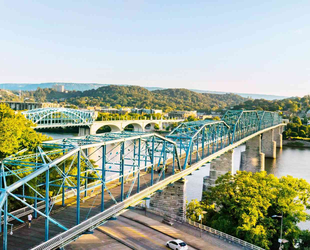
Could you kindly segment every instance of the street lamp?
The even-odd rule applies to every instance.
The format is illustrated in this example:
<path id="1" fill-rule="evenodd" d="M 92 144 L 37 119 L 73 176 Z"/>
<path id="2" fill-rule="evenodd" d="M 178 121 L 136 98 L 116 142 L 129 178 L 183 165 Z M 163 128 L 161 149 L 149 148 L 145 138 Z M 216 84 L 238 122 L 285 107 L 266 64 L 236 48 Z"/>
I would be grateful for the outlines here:
<path id="1" fill-rule="evenodd" d="M 280 239 L 279 237 L 278 241 L 280 244 L 279 250 L 280 249 L 282 249 L 282 244 L 289 242 L 287 240 L 282 238 L 283 228 L 283 212 L 282 210 L 281 215 L 273 215 L 270 217 L 275 218 L 281 218 L 281 224 Z"/>
<path id="2" fill-rule="evenodd" d="M 206 211 L 202 211 L 199 215 L 200 225 L 201 223 L 201 227 L 200 230 L 201 228 L 200 233 L 200 237 L 202 237 L 202 222 L 203 214 L 204 214 L 208 213 Z"/>

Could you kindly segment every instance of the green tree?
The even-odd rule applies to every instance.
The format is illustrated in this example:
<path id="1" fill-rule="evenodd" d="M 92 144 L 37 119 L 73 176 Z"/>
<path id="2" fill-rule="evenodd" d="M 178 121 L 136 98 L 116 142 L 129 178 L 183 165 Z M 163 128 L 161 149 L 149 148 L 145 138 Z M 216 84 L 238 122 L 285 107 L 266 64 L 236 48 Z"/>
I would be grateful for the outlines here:
<path id="1" fill-rule="evenodd" d="M 292 121 L 294 121 L 292 122 L 298 125 L 302 125 L 302 123 L 300 117 L 294 117 Z"/>
<path id="2" fill-rule="evenodd" d="M 308 136 L 307 135 L 305 131 L 304 130 L 300 130 L 299 135 L 299 136 L 304 138 Z"/>
<path id="3" fill-rule="evenodd" d="M 197 121 L 198 119 L 194 116 L 190 116 L 186 118 L 188 119 L 184 120 L 189 122 L 192 121 Z"/>
<path id="4" fill-rule="evenodd" d="M 236 236 L 257 245 L 267 249 L 275 249 L 278 245 L 277 239 L 280 237 L 280 221 L 271 217 L 273 215 L 280 215 L 283 211 L 283 237 L 289 241 L 288 247 L 292 245 L 298 238 L 302 231 L 297 227 L 297 223 L 309 219 L 305 209 L 310 206 L 310 184 L 302 179 L 294 178 L 290 176 L 278 178 L 273 175 L 268 175 L 264 172 L 255 173 L 238 171 L 236 175 L 232 175 L 228 173 L 218 178 L 216 182 L 217 185 L 204 194 L 202 204 L 209 207 L 206 209 L 207 213 L 206 224 L 217 229 Z M 210 207 L 214 204 L 214 208 Z"/>
<path id="5" fill-rule="evenodd" d="M 190 202 L 187 201 L 186 206 L 186 217 L 192 220 L 192 221 L 196 221 L 200 223 L 199 218 L 199 216 L 201 216 L 204 223 L 204 219 L 203 212 L 208 208 L 212 208 L 210 207 L 208 207 L 204 204 L 200 202 L 196 199 L 195 199 Z M 211 207 L 213 208 L 213 206 Z"/>
<path id="6" fill-rule="evenodd" d="M 300 236 L 299 237 L 299 242 L 298 240 L 300 248 L 301 249 L 310 249 L 310 231 L 308 230 L 303 230 Z"/>
<path id="7" fill-rule="evenodd" d="M 34 124 L 28 120 L 22 115 L 18 113 L 17 114 L 5 104 L 0 104 L 0 159 L 12 154 L 24 148 L 33 149 L 44 140 L 48 140 L 48 137 L 42 135 L 42 134 L 35 132 L 33 128 L 31 128 Z"/>
<path id="8" fill-rule="evenodd" d="M 308 119 L 306 115 L 303 119 L 303 124 L 306 125 L 308 124 Z"/>
<path id="9" fill-rule="evenodd" d="M 292 103 L 290 106 L 289 110 L 294 114 L 295 113 L 298 111 L 298 105 L 296 103 Z"/>
<path id="10" fill-rule="evenodd" d="M 298 133 L 294 131 L 293 130 L 290 134 L 291 137 L 298 137 Z"/>
<path id="11" fill-rule="evenodd" d="M 160 128 L 158 124 L 154 124 L 154 128 L 155 130 L 159 130 L 159 128 Z"/>

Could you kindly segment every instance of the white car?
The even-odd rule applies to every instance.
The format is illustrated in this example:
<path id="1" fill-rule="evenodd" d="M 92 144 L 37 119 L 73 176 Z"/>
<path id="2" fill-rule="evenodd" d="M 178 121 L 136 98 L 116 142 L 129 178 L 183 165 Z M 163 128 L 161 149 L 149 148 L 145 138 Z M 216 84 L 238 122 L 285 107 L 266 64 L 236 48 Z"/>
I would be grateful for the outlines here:
<path id="1" fill-rule="evenodd" d="M 181 240 L 180 239 L 177 239 L 169 241 L 166 243 L 166 246 L 170 248 L 170 249 L 177 250 L 187 250 L 188 248 L 187 244 Z"/>

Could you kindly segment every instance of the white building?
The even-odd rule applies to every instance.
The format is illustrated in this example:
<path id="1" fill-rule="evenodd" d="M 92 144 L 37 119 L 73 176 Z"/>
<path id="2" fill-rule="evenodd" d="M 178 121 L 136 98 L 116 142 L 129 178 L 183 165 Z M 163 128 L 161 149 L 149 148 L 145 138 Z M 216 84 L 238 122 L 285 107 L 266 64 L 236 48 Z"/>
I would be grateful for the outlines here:
<path id="1" fill-rule="evenodd" d="M 58 92 L 64 92 L 65 90 L 64 85 L 55 84 L 54 86 L 53 84 L 53 89 Z"/>

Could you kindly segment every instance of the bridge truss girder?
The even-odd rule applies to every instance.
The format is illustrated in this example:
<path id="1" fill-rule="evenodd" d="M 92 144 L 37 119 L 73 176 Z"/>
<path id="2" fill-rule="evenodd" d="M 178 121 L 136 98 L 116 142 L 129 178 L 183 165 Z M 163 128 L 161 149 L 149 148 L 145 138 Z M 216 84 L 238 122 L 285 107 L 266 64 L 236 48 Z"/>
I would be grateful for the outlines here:
<path id="1" fill-rule="evenodd" d="M 183 166 L 183 171 L 189 165 L 191 165 L 193 152 L 196 152 L 196 159 L 201 159 L 230 144 L 230 138 L 229 134 L 230 128 L 225 122 L 221 121 L 215 121 L 206 120 L 202 121 L 198 121 L 183 123 L 174 129 L 167 137 L 176 142 L 178 146 L 179 152 L 180 157 L 185 154 L 185 158 Z"/>
<path id="2" fill-rule="evenodd" d="M 97 187 L 101 188 L 101 199 L 100 208 L 102 212 L 105 208 L 104 199 L 104 189 L 116 203 L 128 199 L 136 185 L 136 193 L 140 192 L 140 172 L 147 169 L 151 176 L 151 186 L 166 178 L 165 173 L 168 158 L 173 159 L 169 166 L 173 174 L 177 171 L 184 171 L 192 162 L 192 156 L 198 161 L 247 136 L 265 128 L 281 123 L 281 119 L 277 113 L 256 111 L 237 111 L 229 110 L 223 117 L 222 121 L 201 121 L 182 123 L 165 138 L 159 135 L 135 132 L 109 133 L 44 142 L 35 152 L 22 151 L 3 160 L 0 173 L 0 226 L 1 224 L 1 215 L 4 214 L 3 241 L 3 246 L 6 250 L 8 217 L 15 217 L 9 213 L 9 197 L 34 210 L 36 217 L 38 213 L 45 218 L 45 241 L 49 238 L 49 224 L 52 223 L 64 230 L 68 229 L 50 216 L 49 192 L 53 191 L 61 195 L 61 203 L 64 204 L 66 189 L 74 190 L 76 198 L 76 223 L 80 224 L 80 202 L 87 191 L 92 190 Z M 117 180 L 121 188 L 119 201 L 108 191 L 107 184 L 115 179 Z M 125 194 L 124 183 L 130 174 L 132 178 L 129 190 Z M 37 205 L 40 200 L 45 204 L 45 212 L 39 211 Z M 154 178 L 155 170 L 159 172 L 158 177 Z M 181 166 L 180 158 L 185 159 Z M 96 182 L 93 187 L 90 182 Z M 99 157 L 95 155 L 100 152 Z M 31 206 L 31 201 L 35 202 Z"/>
<path id="3" fill-rule="evenodd" d="M 45 241 L 49 239 L 49 224 L 53 223 L 63 230 L 67 230 L 66 226 L 53 219 L 50 213 L 53 207 L 50 201 L 50 190 L 57 195 L 61 195 L 61 201 L 64 206 L 66 189 L 74 190 L 76 201 L 76 224 L 81 223 L 80 212 L 80 201 L 86 196 L 88 191 L 101 187 L 101 211 L 105 210 L 104 197 L 105 189 L 115 203 L 120 202 L 130 197 L 135 185 L 137 187 L 136 193 L 140 193 L 140 171 L 149 171 L 151 175 L 151 186 L 161 180 L 165 178 L 165 171 L 167 167 L 167 159 L 173 157 L 172 172 L 181 170 L 178 154 L 175 142 L 153 133 L 112 133 L 53 141 L 44 143 L 34 152 L 28 152 L 24 150 L 3 160 L 0 175 L 0 226 L 1 222 L 1 215 L 4 214 L 3 239 L 3 249 L 7 248 L 7 232 L 8 218 L 14 216 L 8 213 L 9 202 L 13 199 L 14 201 L 32 209 L 35 217 L 39 214 L 45 218 Z M 121 188 L 120 200 L 116 199 L 108 189 L 107 184 L 117 179 Z M 130 188 L 125 194 L 124 184 L 129 176 L 133 176 Z M 44 201 L 46 210 L 42 211 L 38 210 L 38 201 Z M 160 173 L 156 179 L 154 176 L 154 170 Z M 100 152 L 99 157 L 96 153 Z"/>
<path id="4" fill-rule="evenodd" d="M 88 126 L 92 124 L 94 120 L 94 112 L 87 110 L 82 110 L 66 108 L 41 108 L 39 109 L 35 109 L 22 112 L 23 115 L 29 120 L 36 124 L 38 128 L 43 127 L 49 127 L 78 126 Z"/>
<path id="5" fill-rule="evenodd" d="M 231 140 L 231 144 L 253 133 L 268 127 L 278 124 L 282 122 L 281 118 L 277 112 L 261 111 L 237 110 L 228 110 L 224 115 L 222 119 L 225 122 L 231 127 L 231 131 L 230 131 L 232 139 Z"/>

